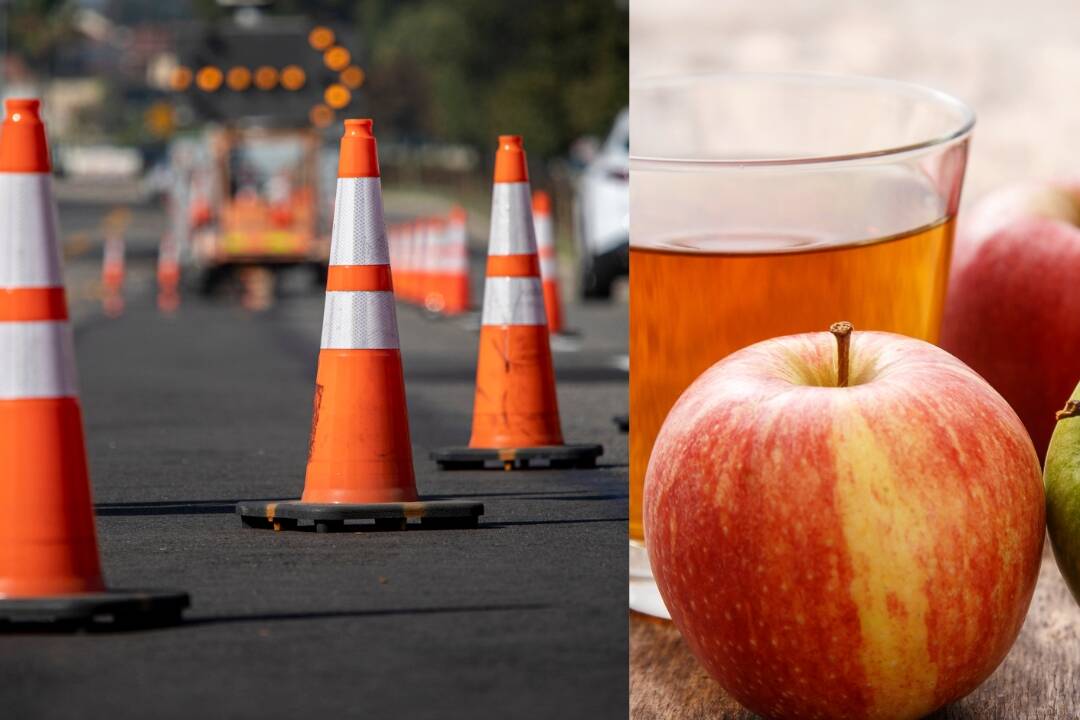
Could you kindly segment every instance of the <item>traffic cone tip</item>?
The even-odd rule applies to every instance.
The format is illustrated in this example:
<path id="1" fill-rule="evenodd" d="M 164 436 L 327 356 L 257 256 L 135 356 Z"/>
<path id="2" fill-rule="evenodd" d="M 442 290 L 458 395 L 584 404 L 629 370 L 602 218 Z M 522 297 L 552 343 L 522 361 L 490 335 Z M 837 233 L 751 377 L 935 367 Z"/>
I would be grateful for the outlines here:
<path id="1" fill-rule="evenodd" d="M 6 114 L 0 132 L 0 172 L 19 173 L 47 173 L 51 171 L 49 153 L 43 125 L 39 114 L 40 100 L 31 98 L 10 98 L 4 102 Z"/>
<path id="2" fill-rule="evenodd" d="M 5 110 L 14 116 L 20 113 L 26 113 L 30 119 L 40 121 L 39 113 L 40 105 L 40 100 L 35 98 L 10 98 L 5 101 Z M 17 121 L 19 117 L 12 117 Z"/>
<path id="3" fill-rule="evenodd" d="M 500 135 L 495 162 L 494 183 L 513 183 L 528 182 L 528 174 L 526 157 L 521 136 L 517 135 Z"/>
<path id="4" fill-rule="evenodd" d="M 366 119 L 345 119 L 344 124 L 345 130 L 343 136 L 372 137 L 373 120 L 364 118 Z"/>
<path id="5" fill-rule="evenodd" d="M 539 214 L 550 214 L 551 210 L 551 199 L 549 194 L 541 189 L 533 193 L 533 212 Z"/>
<path id="6" fill-rule="evenodd" d="M 369 119 L 347 119 L 344 123 L 344 129 L 340 146 L 338 178 L 381 177 L 378 163 L 376 141 L 372 133 L 373 121 Z"/>

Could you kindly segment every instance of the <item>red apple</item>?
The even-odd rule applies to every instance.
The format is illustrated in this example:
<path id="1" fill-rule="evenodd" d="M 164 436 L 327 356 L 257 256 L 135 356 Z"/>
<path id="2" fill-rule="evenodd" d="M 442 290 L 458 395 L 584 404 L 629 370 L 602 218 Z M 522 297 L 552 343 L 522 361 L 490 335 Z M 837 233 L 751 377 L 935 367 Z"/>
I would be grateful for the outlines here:
<path id="1" fill-rule="evenodd" d="M 784 337 L 759 343 L 727 357 L 700 376 L 674 405 L 657 438 L 646 476 L 645 519 L 647 546 L 657 584 L 672 617 L 693 652 L 730 695 L 752 711 L 769 718 L 917 718 L 972 691 L 1001 663 L 1021 628 L 1038 576 L 1044 532 L 1043 492 L 1038 459 L 1020 420 L 1000 395 L 964 364 L 932 344 L 892 334 L 863 331 L 849 336 L 821 333 Z M 851 369 L 847 387 L 837 382 L 840 367 Z"/>
<path id="2" fill-rule="evenodd" d="M 1028 429 L 1040 457 L 1045 455 L 1062 397 L 1068 397 L 1080 368 L 1080 203 L 1080 184 L 1062 182 L 1008 188 L 987 196 L 965 217 L 958 233 L 940 344 L 988 380 L 1012 405 Z"/>

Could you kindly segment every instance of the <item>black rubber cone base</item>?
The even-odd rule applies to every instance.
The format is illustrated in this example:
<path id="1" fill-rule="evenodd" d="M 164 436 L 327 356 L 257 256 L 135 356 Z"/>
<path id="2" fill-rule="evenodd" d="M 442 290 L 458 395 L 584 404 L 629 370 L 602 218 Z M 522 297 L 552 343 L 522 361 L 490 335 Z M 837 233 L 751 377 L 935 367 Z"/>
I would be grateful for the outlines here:
<path id="1" fill-rule="evenodd" d="M 405 530 L 410 526 L 409 519 L 416 519 L 422 529 L 472 528 L 477 526 L 484 509 L 483 503 L 460 501 L 427 501 L 392 503 L 348 504 L 308 503 L 297 501 L 253 501 L 240 503 L 235 507 L 245 527 L 280 530 L 313 530 L 317 532 L 330 532 L 373 528 L 377 530 Z M 346 522 L 373 520 L 372 523 L 346 525 Z"/>
<path id="2" fill-rule="evenodd" d="M 596 466 L 596 459 L 603 454 L 603 446 L 598 444 L 570 444 L 564 445 L 496 449 L 462 447 L 439 449 L 431 453 L 431 459 L 435 460 L 442 469 L 450 470 L 461 469 L 499 469 L 508 470 L 524 468 L 591 468 Z"/>
<path id="3" fill-rule="evenodd" d="M 102 592 L 24 598 L 0 599 L 0 632 L 15 632 L 38 631 L 57 632 L 86 630 L 91 631 L 111 631 L 136 630 L 180 624 L 182 611 L 190 605 L 188 593 L 176 591 L 147 591 L 107 590 Z"/>

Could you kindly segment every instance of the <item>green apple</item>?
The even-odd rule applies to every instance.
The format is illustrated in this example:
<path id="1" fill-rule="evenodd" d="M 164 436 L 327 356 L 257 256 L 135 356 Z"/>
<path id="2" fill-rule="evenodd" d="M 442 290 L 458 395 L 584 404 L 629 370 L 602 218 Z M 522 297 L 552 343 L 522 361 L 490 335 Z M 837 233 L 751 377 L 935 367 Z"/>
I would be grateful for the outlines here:
<path id="1" fill-rule="evenodd" d="M 1080 385 L 1078 385 L 1064 409 L 1057 413 L 1057 421 L 1050 443 L 1045 462 L 1044 477 L 1047 507 L 1046 520 L 1054 555 L 1059 568 L 1075 599 L 1080 603 Z"/>

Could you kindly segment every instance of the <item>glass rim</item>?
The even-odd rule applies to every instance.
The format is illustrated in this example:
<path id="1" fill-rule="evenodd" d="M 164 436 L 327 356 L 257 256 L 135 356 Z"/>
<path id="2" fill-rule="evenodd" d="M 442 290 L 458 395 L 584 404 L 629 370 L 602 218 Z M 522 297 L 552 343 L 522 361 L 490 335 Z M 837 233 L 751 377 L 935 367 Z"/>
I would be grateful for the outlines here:
<path id="1" fill-rule="evenodd" d="M 835 164 L 870 159 L 901 156 L 943 146 L 966 138 L 974 127 L 977 118 L 971 107 L 952 95 L 917 83 L 873 76 L 804 72 L 771 72 L 727 71 L 643 76 L 630 81 L 631 104 L 634 90 L 694 84 L 709 80 L 779 80 L 794 81 L 810 84 L 828 84 L 870 88 L 887 88 L 900 93 L 922 97 L 959 113 L 960 119 L 957 127 L 939 135 L 915 142 L 872 150 L 840 154 L 818 155 L 811 154 L 777 158 L 740 158 L 736 159 L 696 158 L 635 155 L 632 148 L 629 157 L 632 164 L 640 164 L 705 168 L 738 168 Z M 631 145 L 634 132 L 631 127 Z"/>

